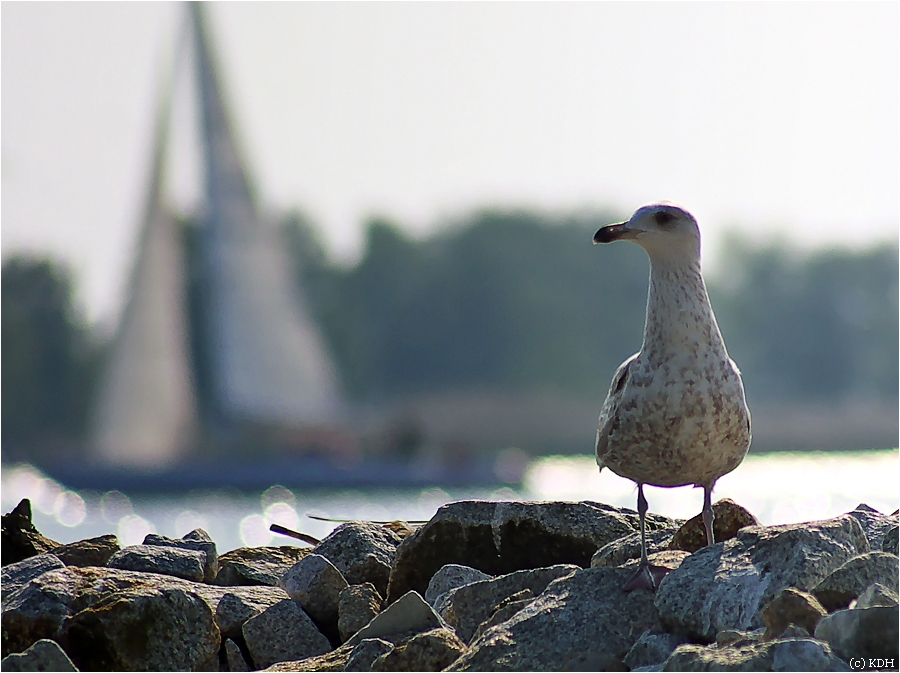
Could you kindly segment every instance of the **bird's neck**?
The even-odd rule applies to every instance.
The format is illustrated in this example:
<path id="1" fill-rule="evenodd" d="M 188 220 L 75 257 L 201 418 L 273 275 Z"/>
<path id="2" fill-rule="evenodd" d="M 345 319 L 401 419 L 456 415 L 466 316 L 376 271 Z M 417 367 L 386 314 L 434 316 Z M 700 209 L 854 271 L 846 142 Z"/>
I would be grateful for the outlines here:
<path id="1" fill-rule="evenodd" d="M 727 358 L 725 346 L 709 301 L 707 290 L 701 274 L 699 258 L 672 260 L 664 257 L 655 259 L 651 256 L 651 266 L 647 310 L 642 350 L 646 353 L 670 351 L 674 349 L 696 352 L 718 353 L 722 358 Z M 700 346 L 698 351 L 692 346 Z"/>

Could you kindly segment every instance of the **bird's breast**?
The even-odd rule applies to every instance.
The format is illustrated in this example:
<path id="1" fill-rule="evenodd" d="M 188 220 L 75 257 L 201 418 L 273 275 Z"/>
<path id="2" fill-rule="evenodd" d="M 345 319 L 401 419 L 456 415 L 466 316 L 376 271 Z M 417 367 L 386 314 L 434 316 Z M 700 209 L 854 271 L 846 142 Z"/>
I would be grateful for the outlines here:
<path id="1" fill-rule="evenodd" d="M 615 413 L 615 420 L 608 435 L 603 464 L 618 474 L 638 481 L 665 486 L 707 483 L 732 470 L 741 462 L 750 443 L 749 419 L 740 377 L 729 362 L 679 357 L 664 358 L 657 363 L 639 356 L 629 369 L 629 376 Z"/>

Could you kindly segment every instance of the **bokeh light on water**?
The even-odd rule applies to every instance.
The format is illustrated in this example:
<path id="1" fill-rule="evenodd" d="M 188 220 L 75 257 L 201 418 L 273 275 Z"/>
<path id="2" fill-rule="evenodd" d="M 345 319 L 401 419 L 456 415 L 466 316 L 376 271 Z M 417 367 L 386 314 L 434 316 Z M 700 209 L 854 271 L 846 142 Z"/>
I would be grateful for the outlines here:
<path id="1" fill-rule="evenodd" d="M 86 505 L 84 500 L 78 493 L 71 491 L 63 491 L 56 498 L 54 509 L 55 520 L 62 525 L 68 527 L 74 527 L 80 525 L 84 520 L 86 516 Z"/>
<path id="2" fill-rule="evenodd" d="M 269 526 L 274 522 L 322 539 L 340 523 L 310 519 L 307 514 L 350 520 L 427 520 L 447 502 L 472 498 L 500 500 L 590 500 L 634 509 L 636 498 L 636 485 L 605 470 L 600 475 L 592 456 L 538 458 L 529 465 L 521 487 L 424 488 L 420 489 L 292 489 L 276 484 L 262 492 L 244 493 L 231 488 L 151 496 L 113 492 L 72 492 L 30 466 L 10 466 L 2 472 L 2 512 L 7 513 L 24 497 L 32 499 L 34 524 L 44 535 L 63 543 L 111 533 L 118 535 L 120 546 L 140 543 L 149 531 L 178 538 L 198 527 L 207 531 L 222 553 L 240 546 L 279 545 L 306 545 L 298 540 L 270 533 Z M 719 480 L 713 499 L 729 497 L 751 510 L 763 524 L 791 523 L 832 517 L 853 509 L 862 501 L 887 515 L 897 509 L 900 490 L 900 463 L 897 450 L 881 451 L 750 455 L 735 471 Z M 698 514 L 702 503 L 702 491 L 686 487 L 669 489 L 649 487 L 645 490 L 652 512 L 684 519 Z"/>
<path id="3" fill-rule="evenodd" d="M 747 508 L 763 523 L 768 525 L 799 522 L 832 517 L 851 510 L 863 502 L 880 511 L 889 514 L 896 510 L 900 491 L 900 463 L 897 450 L 889 451 L 776 453 L 748 456 L 738 468 L 718 481 L 712 499 L 730 498 Z M 537 499 L 591 500 L 634 509 L 636 505 L 636 486 L 632 481 L 619 477 L 608 470 L 599 473 L 593 458 L 584 456 L 566 457 L 553 456 L 536 460 L 528 471 L 524 485 L 526 493 Z M 702 490 L 687 487 L 663 488 L 647 486 L 644 490 L 652 512 L 679 518 L 689 518 L 699 513 L 702 503 Z"/>

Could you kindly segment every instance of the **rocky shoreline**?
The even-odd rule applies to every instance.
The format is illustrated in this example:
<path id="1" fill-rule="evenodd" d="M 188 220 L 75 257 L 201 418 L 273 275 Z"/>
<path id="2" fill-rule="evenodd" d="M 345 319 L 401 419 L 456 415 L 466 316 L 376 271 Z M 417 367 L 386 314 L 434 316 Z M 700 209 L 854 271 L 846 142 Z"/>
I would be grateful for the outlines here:
<path id="1" fill-rule="evenodd" d="M 703 547 L 700 517 L 685 522 L 656 515 L 648 516 L 648 543 L 653 563 L 671 568 L 657 590 L 620 591 L 640 555 L 636 512 L 593 502 L 516 502 L 462 501 L 443 506 L 427 524 L 350 522 L 340 526 L 313 548 L 281 547 L 240 548 L 218 556 L 215 542 L 199 528 L 178 539 L 149 534 L 142 544 L 121 549 L 113 534 L 61 546 L 42 536 L 32 523 L 27 499 L 2 519 L 2 671 L 250 671 L 472 671 L 491 670 L 790 671 L 898 670 L 898 516 L 882 514 L 864 505 L 833 519 L 791 525 L 761 526 L 748 511 L 726 499 L 715 504 L 717 545 Z"/>

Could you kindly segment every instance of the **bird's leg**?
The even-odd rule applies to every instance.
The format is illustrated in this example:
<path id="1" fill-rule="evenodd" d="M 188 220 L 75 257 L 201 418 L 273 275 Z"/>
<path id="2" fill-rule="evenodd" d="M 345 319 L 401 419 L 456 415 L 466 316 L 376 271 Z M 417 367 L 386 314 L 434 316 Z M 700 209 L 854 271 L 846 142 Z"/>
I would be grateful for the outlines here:
<path id="1" fill-rule="evenodd" d="M 707 540 L 707 545 L 711 545 L 715 544 L 713 527 L 714 513 L 711 503 L 711 497 L 712 485 L 708 486 L 704 486 L 704 500 L 702 512 L 702 518 L 705 528 Z"/>
<path id="2" fill-rule="evenodd" d="M 638 508 L 641 542 L 641 559 L 637 571 L 623 586 L 623 591 L 629 592 L 639 588 L 645 588 L 655 591 L 659 583 L 668 571 L 668 569 L 660 566 L 654 566 L 649 563 L 646 544 L 645 517 L 648 510 L 648 505 L 643 493 L 643 483 L 638 483 Z"/>

